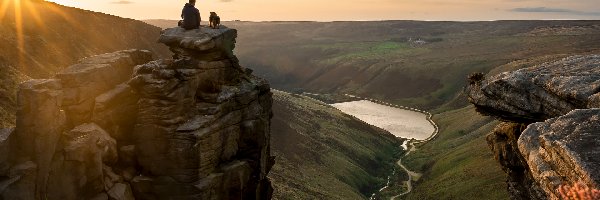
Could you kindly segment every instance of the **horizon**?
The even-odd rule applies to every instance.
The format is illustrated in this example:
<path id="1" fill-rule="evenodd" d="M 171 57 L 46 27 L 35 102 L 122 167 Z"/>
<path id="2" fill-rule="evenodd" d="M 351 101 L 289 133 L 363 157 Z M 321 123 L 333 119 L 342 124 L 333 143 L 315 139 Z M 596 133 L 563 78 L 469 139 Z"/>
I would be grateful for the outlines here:
<path id="1" fill-rule="evenodd" d="M 308 0 L 310 2 L 298 2 L 301 0 L 292 0 L 285 2 L 278 2 L 274 0 L 261 0 L 250 2 L 246 0 L 212 0 L 203 2 L 199 0 L 195 5 L 200 11 L 204 22 L 208 17 L 208 12 L 214 11 L 218 13 L 223 21 L 274 22 L 296 21 L 317 22 L 358 21 L 447 21 L 466 22 L 520 20 L 600 20 L 600 12 L 587 8 L 595 8 L 597 3 L 592 0 L 577 0 L 573 1 L 563 0 L 489 0 L 484 2 L 469 0 L 454 1 L 450 0 L 431 0 L 418 2 L 410 0 L 402 0 L 397 2 L 388 0 L 375 0 L 379 2 L 367 3 L 360 0 L 345 2 L 344 6 L 327 1 Z M 136 0 L 77 0 L 47 0 L 62 5 L 139 20 L 153 20 L 157 19 L 172 20 L 178 20 L 183 4 L 188 1 L 183 0 L 175 3 L 155 0 L 148 0 L 142 3 Z M 333 6 L 338 6 L 335 10 L 329 8 Z"/>

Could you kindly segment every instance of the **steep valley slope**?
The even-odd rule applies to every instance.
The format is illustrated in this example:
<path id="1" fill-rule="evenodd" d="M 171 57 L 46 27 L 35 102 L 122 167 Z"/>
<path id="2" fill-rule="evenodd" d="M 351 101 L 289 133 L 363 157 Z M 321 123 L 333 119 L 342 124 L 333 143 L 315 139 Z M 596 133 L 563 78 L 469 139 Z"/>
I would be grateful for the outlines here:
<path id="1" fill-rule="evenodd" d="M 16 83 L 31 78 L 47 78 L 84 57 L 126 49 L 145 49 L 153 51 L 159 57 L 169 57 L 170 53 L 167 47 L 156 42 L 161 29 L 142 22 L 75 8 L 67 7 L 44 1 L 10 1 L 6 0 L 0 2 L 0 126 L 14 125 L 14 116 L 16 99 Z"/>
<path id="2" fill-rule="evenodd" d="M 389 133 L 380 129 L 369 125 L 336 109 L 321 102 L 308 98 L 282 92 L 274 92 L 274 103 L 273 107 L 274 117 L 272 121 L 272 136 L 271 140 L 276 162 L 270 176 L 273 182 L 275 199 L 365 199 L 386 181 L 385 177 L 390 173 L 395 159 L 401 152 L 400 146 L 401 142 Z"/>
<path id="3" fill-rule="evenodd" d="M 481 117 L 476 113 L 474 108 L 471 106 L 460 109 L 448 111 L 437 115 L 433 118 L 440 127 L 440 133 L 435 139 L 424 145 L 403 160 L 409 168 L 423 173 L 423 175 L 415 185 L 414 190 L 404 197 L 407 199 L 470 199 L 475 196 L 485 199 L 508 199 L 508 194 L 505 189 L 505 177 L 500 167 L 496 162 L 491 152 L 488 148 L 485 138 L 498 122 L 488 117 Z"/>

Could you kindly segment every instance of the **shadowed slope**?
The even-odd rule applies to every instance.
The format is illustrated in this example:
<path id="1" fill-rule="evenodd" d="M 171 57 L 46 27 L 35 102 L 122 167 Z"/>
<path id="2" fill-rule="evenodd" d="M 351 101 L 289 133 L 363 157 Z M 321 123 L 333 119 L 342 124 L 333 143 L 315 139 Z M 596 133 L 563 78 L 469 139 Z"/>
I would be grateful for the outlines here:
<path id="1" fill-rule="evenodd" d="M 400 141 L 394 138 L 394 136 L 382 130 L 364 123 L 331 107 L 307 98 L 274 91 L 274 97 L 272 127 L 272 146 L 276 159 L 276 163 L 270 175 L 275 189 L 274 198 L 279 199 L 364 199 L 384 184 L 394 162 L 394 155 L 400 152 Z"/>

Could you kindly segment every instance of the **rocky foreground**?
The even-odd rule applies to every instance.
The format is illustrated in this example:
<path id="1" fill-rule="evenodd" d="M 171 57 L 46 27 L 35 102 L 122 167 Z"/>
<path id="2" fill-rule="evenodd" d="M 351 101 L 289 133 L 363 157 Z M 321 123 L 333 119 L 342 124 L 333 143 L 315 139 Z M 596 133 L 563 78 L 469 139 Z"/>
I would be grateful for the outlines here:
<path id="1" fill-rule="evenodd" d="M 272 189 L 267 176 L 274 162 L 270 154 L 270 124 L 272 99 L 269 84 L 264 80 L 251 75 L 249 70 L 242 68 L 233 53 L 237 30 L 224 28 L 218 29 L 204 29 L 188 31 L 178 28 L 166 29 L 161 35 L 160 42 L 168 45 L 175 54 L 172 60 L 152 60 L 152 52 L 140 50 L 127 50 L 86 58 L 56 75 L 54 79 L 32 80 L 21 84 L 18 94 L 17 127 L 8 129 L 0 129 L 0 199 L 238 199 L 271 199 Z"/>
<path id="2" fill-rule="evenodd" d="M 494 116 L 503 121 L 488 137 L 488 143 L 508 176 L 508 187 L 513 199 L 559 199 L 560 195 L 556 188 L 563 184 L 571 185 L 579 182 L 593 188 L 600 188 L 600 55 L 571 56 L 561 60 L 498 75 L 481 80 L 473 81 L 466 89 L 470 100 L 482 114 Z"/>

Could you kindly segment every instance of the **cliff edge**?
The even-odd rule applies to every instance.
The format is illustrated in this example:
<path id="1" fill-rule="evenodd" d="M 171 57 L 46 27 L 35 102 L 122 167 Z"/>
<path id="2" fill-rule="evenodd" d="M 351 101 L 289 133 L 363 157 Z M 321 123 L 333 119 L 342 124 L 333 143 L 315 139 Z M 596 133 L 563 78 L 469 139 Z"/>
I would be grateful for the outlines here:
<path id="1" fill-rule="evenodd" d="M 504 122 L 497 127 L 487 138 L 489 145 L 508 176 L 508 187 L 513 199 L 559 199 L 560 195 L 557 190 L 560 185 L 567 184 L 582 183 L 592 188 L 598 188 L 600 184 L 600 108 L 600 55 L 586 55 L 584 56 L 573 56 L 557 61 L 501 74 L 480 80 L 473 80 L 465 90 L 471 103 L 473 103 L 481 114 L 493 116 Z"/>
<path id="2" fill-rule="evenodd" d="M 0 130 L 0 194 L 3 199 L 240 199 L 270 199 L 273 190 L 267 176 L 275 161 L 270 152 L 270 127 L 272 95 L 268 81 L 251 75 L 251 71 L 241 67 L 233 52 L 237 30 L 223 27 L 219 29 L 203 29 L 188 31 L 179 28 L 165 29 L 158 40 L 169 46 L 175 55 L 171 60 L 152 60 L 152 52 L 140 50 L 127 50 L 85 58 L 57 74 L 53 79 L 33 80 L 21 84 L 18 94 L 17 127 Z"/>

